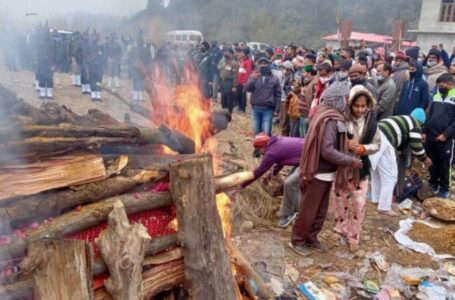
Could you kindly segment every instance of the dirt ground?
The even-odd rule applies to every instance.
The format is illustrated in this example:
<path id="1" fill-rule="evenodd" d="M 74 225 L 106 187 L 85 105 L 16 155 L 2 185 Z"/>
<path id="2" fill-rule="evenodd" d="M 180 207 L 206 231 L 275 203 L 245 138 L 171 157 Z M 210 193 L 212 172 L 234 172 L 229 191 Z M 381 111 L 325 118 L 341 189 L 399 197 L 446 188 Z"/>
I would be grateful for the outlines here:
<path id="1" fill-rule="evenodd" d="M 275 179 L 268 188 L 258 182 L 239 193 L 233 206 L 235 241 L 239 242 L 239 249 L 246 251 L 249 243 L 261 249 L 256 256 L 263 259 L 270 266 L 277 265 L 275 275 L 287 281 L 291 277 L 290 283 L 301 283 L 310 279 L 315 282 L 320 282 L 323 272 L 345 272 L 354 273 L 364 264 L 365 258 L 377 251 L 383 254 L 389 264 L 396 263 L 404 267 L 436 268 L 440 266 L 428 256 L 404 249 L 395 241 L 393 234 L 399 227 L 399 221 L 410 216 L 403 214 L 399 217 L 391 217 L 378 214 L 374 203 L 368 202 L 365 221 L 361 238 L 360 249 L 355 253 L 350 253 L 348 247 L 331 240 L 332 230 L 334 223 L 333 211 L 331 209 L 319 239 L 330 247 L 329 252 L 322 254 L 313 252 L 309 258 L 303 258 L 292 251 L 287 245 L 290 239 L 290 228 L 283 230 L 274 226 L 278 219 L 276 214 L 280 206 L 281 196 L 270 196 L 279 189 L 280 179 Z M 78 114 L 85 114 L 89 108 L 97 108 L 123 122 L 124 113 L 130 113 L 133 122 L 143 125 L 149 124 L 148 120 L 128 110 L 127 106 L 107 93 L 103 93 L 103 102 L 92 102 L 88 96 L 82 95 L 79 88 L 71 87 L 70 74 L 55 74 L 55 102 L 66 106 Z M 227 130 L 218 134 L 219 152 L 224 159 L 234 159 L 243 162 L 247 169 L 253 169 L 260 161 L 252 158 L 252 125 L 250 113 L 234 113 L 232 122 Z M 19 97 L 36 106 L 42 103 L 33 87 L 34 75 L 29 71 L 10 72 L 0 69 L 0 82 L 17 93 Z M 369 265 L 366 277 L 380 283 L 385 278 L 385 273 L 381 272 Z M 131 83 L 122 78 L 119 93 L 129 98 Z M 272 242 L 262 241 L 265 236 Z M 282 171 L 281 179 L 287 175 Z M 267 249 L 272 244 L 275 248 Z M 268 259 L 266 253 L 270 253 Z"/>

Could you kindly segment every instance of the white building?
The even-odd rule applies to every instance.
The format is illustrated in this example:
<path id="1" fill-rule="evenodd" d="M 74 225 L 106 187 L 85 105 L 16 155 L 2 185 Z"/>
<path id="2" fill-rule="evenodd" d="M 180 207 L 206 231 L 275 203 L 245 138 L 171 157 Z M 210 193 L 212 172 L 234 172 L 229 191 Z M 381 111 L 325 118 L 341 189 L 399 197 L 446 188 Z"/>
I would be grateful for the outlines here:
<path id="1" fill-rule="evenodd" d="M 417 30 L 409 30 L 409 32 L 417 33 L 417 44 L 424 53 L 428 52 L 432 45 L 444 44 L 444 48 L 450 54 L 452 49 L 455 45 L 455 0 L 422 0 L 421 12 Z"/>

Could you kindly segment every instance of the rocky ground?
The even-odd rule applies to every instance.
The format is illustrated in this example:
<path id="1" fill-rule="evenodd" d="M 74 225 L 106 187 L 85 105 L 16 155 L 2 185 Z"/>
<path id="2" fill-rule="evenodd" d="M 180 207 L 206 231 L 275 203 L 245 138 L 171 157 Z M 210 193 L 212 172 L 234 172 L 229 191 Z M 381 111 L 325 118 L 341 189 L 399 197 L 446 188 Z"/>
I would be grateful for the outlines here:
<path id="1" fill-rule="evenodd" d="M 281 181 L 286 175 L 285 170 L 269 186 L 264 186 L 260 183 L 256 183 L 239 193 L 233 205 L 235 242 L 250 260 L 256 263 L 256 267 L 268 269 L 262 275 L 275 278 L 275 288 L 283 287 L 292 290 L 295 285 L 311 280 L 319 287 L 329 287 L 328 283 L 323 282 L 329 273 L 334 273 L 340 282 L 339 288 L 345 287 L 353 295 L 363 289 L 360 283 L 365 279 L 370 279 L 380 284 L 384 282 L 387 274 L 371 264 L 369 259 L 377 251 L 383 255 L 388 264 L 394 263 L 404 267 L 413 267 L 438 269 L 441 265 L 428 255 L 408 250 L 398 244 L 392 235 L 399 227 L 399 221 L 413 215 L 412 211 L 402 212 L 399 217 L 391 217 L 378 214 L 374 203 L 368 202 L 365 222 L 361 238 L 360 249 L 352 254 L 347 246 L 331 240 L 334 223 L 333 211 L 330 212 L 320 236 L 321 241 L 329 246 L 329 251 L 323 254 L 314 253 L 309 257 L 304 258 L 294 253 L 287 245 L 290 238 L 290 229 L 280 229 L 275 226 L 280 202 L 279 187 Z M 92 102 L 89 97 L 81 94 L 80 89 L 71 86 L 70 76 L 66 74 L 55 74 L 55 101 L 68 107 L 78 114 L 85 114 L 89 108 L 97 108 L 122 121 L 125 113 L 130 113 L 133 122 L 146 126 L 150 122 L 138 115 L 129 111 L 127 106 L 110 95 L 103 93 L 103 102 Z M 224 158 L 239 161 L 250 170 L 260 162 L 252 157 L 252 125 L 249 113 L 234 113 L 232 122 L 227 130 L 217 135 L 220 155 Z M 33 87 L 34 78 L 33 73 L 28 71 L 10 72 L 0 70 L 0 82 L 31 104 L 38 106 L 42 103 Z M 119 92 L 129 99 L 131 83 L 122 79 Z M 455 238 L 453 230 L 448 230 L 449 235 L 444 237 L 454 242 Z M 331 284 L 332 292 L 338 286 Z M 352 278 L 357 279 L 357 286 L 353 282 Z M 420 217 L 420 212 L 416 209 L 416 215 Z M 344 293 L 339 291 L 339 295 Z"/>

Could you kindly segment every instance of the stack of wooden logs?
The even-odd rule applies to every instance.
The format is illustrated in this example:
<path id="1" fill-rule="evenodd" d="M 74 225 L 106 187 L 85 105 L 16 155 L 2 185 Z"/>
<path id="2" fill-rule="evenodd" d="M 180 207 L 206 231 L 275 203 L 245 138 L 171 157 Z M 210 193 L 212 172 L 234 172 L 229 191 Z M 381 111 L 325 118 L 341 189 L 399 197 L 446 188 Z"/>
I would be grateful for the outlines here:
<path id="1" fill-rule="evenodd" d="M 0 270 L 13 265 L 13 271 L 1 272 L 0 299 L 127 299 L 151 299 L 167 290 L 169 299 L 186 296 L 192 299 L 252 299 L 256 297 L 268 299 L 274 296 L 248 264 L 224 238 L 214 195 L 231 189 L 253 176 L 250 172 L 238 172 L 214 178 L 212 156 L 206 154 L 194 155 L 194 143 L 184 135 L 166 128 L 140 128 L 118 122 L 107 115 L 95 110 L 91 111 L 84 117 L 54 103 L 48 103 L 37 109 L 27 104 L 0 85 L 0 107 L 3 114 L 0 124 Z M 176 212 L 178 228 L 174 234 L 151 238 L 141 223 L 129 224 L 128 215 L 173 206 Z M 67 240 L 68 236 L 107 221 L 108 227 L 95 239 L 101 255 L 95 258 L 92 245 L 83 240 Z M 170 156 L 157 152 L 163 144 L 177 152 L 186 154 Z M 150 186 L 159 182 L 170 185 L 166 191 L 151 190 Z M 107 280 L 95 289 L 93 277 L 104 275 Z M 251 284 L 254 280 L 259 289 L 253 289 Z"/>

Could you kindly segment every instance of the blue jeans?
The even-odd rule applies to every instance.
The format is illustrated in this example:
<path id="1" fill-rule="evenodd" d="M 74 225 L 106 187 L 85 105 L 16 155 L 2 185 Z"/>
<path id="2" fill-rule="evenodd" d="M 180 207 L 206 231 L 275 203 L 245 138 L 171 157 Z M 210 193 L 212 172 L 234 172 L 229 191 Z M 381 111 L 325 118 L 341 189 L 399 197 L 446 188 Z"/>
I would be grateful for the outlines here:
<path id="1" fill-rule="evenodd" d="M 308 130 L 309 121 L 308 118 L 304 117 L 301 117 L 299 121 L 299 127 L 300 137 L 304 138 Z"/>
<path id="2" fill-rule="evenodd" d="M 272 121 L 273 117 L 274 109 L 270 108 L 267 108 L 253 107 L 252 111 L 253 115 L 254 127 L 254 133 L 255 137 L 258 133 L 264 132 L 270 136 L 271 136 L 272 132 Z"/>

